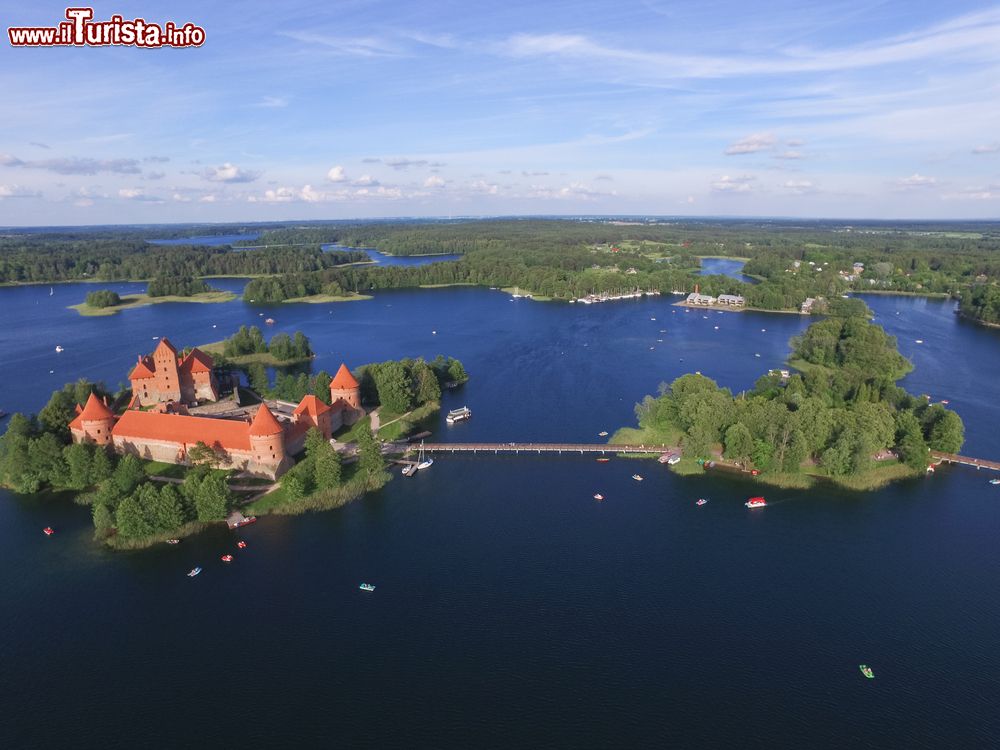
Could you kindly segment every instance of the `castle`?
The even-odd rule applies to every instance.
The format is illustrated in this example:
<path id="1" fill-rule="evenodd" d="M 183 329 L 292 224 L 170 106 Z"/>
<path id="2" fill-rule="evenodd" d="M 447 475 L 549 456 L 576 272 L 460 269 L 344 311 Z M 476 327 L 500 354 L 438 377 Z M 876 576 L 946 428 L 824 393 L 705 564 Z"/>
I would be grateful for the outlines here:
<path id="1" fill-rule="evenodd" d="M 119 454 L 133 454 L 143 459 L 179 464 L 190 464 L 190 449 L 201 443 L 213 450 L 218 468 L 236 469 L 255 476 L 276 478 L 293 466 L 292 457 L 303 449 L 306 433 L 315 426 L 327 440 L 340 426 L 354 424 L 365 413 L 361 405 L 359 384 L 343 363 L 330 384 L 330 406 L 310 393 L 298 405 L 274 401 L 274 410 L 263 402 L 255 411 L 241 410 L 234 416 L 198 416 L 190 414 L 185 404 L 218 399 L 218 392 L 212 371 L 212 358 L 196 349 L 179 361 L 173 346 L 163 338 L 151 357 L 140 357 L 130 376 L 133 386 L 133 397 L 128 409 L 117 417 L 106 403 L 92 393 L 83 407 L 77 406 L 77 414 L 69 425 L 73 441 L 110 446 Z"/>

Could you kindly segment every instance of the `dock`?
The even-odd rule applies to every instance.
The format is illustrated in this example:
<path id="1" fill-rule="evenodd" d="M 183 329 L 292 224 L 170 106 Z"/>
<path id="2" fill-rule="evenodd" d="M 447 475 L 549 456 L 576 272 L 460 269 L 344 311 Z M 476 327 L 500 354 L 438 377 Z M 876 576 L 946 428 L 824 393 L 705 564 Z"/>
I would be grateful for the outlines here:
<path id="1" fill-rule="evenodd" d="M 1000 462 L 954 454 L 932 451 L 930 456 L 938 463 L 946 463 L 963 465 L 973 467 L 977 469 L 985 469 L 1000 472 Z"/>

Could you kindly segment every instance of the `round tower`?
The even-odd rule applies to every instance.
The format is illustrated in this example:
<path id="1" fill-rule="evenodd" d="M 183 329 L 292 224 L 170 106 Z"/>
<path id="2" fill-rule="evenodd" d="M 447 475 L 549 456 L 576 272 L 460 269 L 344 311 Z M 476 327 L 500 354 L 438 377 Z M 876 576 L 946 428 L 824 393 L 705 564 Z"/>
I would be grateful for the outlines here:
<path id="1" fill-rule="evenodd" d="M 255 415 L 248 431 L 253 463 L 263 466 L 277 468 L 285 459 L 284 431 L 280 424 L 268 408 L 266 404 L 262 404 Z"/>
<path id="2" fill-rule="evenodd" d="M 331 403 L 335 404 L 338 399 L 342 399 L 344 401 L 356 411 L 361 411 L 361 403 L 360 386 L 358 382 L 350 372 L 346 365 L 343 362 L 330 384 L 330 389 Z"/>
<path id="3" fill-rule="evenodd" d="M 70 426 L 75 438 L 79 437 L 78 442 L 91 442 L 101 445 L 109 445 L 112 441 L 112 431 L 115 419 L 113 414 L 106 404 L 91 393 L 84 408 Z"/>

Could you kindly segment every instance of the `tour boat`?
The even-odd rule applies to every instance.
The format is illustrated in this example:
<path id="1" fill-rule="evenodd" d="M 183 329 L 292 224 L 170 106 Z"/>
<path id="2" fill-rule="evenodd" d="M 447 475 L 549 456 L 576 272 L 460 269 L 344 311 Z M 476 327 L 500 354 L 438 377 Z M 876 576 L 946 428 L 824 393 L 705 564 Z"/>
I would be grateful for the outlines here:
<path id="1" fill-rule="evenodd" d="M 189 577 L 194 577 L 198 575 L 202 572 L 202 568 L 200 567 L 195 567 L 186 575 Z"/>
<path id="2" fill-rule="evenodd" d="M 874 673 L 872 668 L 864 664 L 859 665 L 860 670 L 865 677 L 869 679 L 874 679 Z"/>
<path id="3" fill-rule="evenodd" d="M 45 535 L 50 536 L 54 534 L 54 530 L 50 527 L 46 527 L 42 530 Z"/>
<path id="4" fill-rule="evenodd" d="M 597 493 L 593 496 L 595 500 L 602 501 L 604 498 L 603 494 Z"/>
<path id="5" fill-rule="evenodd" d="M 1000 479 L 991 479 L 990 481 L 989 479 L 989 484 L 994 485 L 1000 485 Z"/>
<path id="6" fill-rule="evenodd" d="M 759 497 L 752 497 L 745 503 L 746 507 L 751 508 L 763 507 L 766 506 L 766 501 L 764 497 L 757 496 Z"/>
<path id="7" fill-rule="evenodd" d="M 168 539 L 167 538 L 166 543 L 171 545 L 175 545 L 180 543 L 180 539 Z"/>
<path id="8" fill-rule="evenodd" d="M 413 476 L 417 471 L 417 464 L 407 464 L 402 468 L 401 473 L 402 475 L 408 477 Z"/>
<path id="9" fill-rule="evenodd" d="M 245 541 L 241 540 L 237 543 L 238 548 L 243 549 L 247 548 L 247 544 Z"/>
<path id="10" fill-rule="evenodd" d="M 375 586 L 371 584 L 362 582 L 359 586 L 359 589 L 364 591 L 371 592 L 375 591 Z"/>
<path id="11" fill-rule="evenodd" d="M 433 463 L 433 458 L 425 456 L 423 445 L 423 441 L 422 440 L 418 457 L 418 461 L 416 465 L 416 469 L 425 469 L 430 467 Z"/>
<path id="12" fill-rule="evenodd" d="M 461 408 L 449 411 L 446 417 L 447 424 L 451 424 L 471 418 L 471 410 L 466 406 L 461 407 Z"/>
<path id="13" fill-rule="evenodd" d="M 700 498 L 696 501 L 696 505 L 701 506 L 707 503 L 708 501 L 704 498 Z"/>
<path id="14" fill-rule="evenodd" d="M 643 481 L 643 477 L 642 476 L 637 474 L 632 474 L 632 478 L 637 481 Z"/>
<path id="15" fill-rule="evenodd" d="M 60 353 L 64 351 L 64 349 L 61 345 L 57 345 L 54 350 L 58 353 Z"/>
<path id="16" fill-rule="evenodd" d="M 610 461 L 611 459 L 606 457 L 596 458 L 596 462 L 602 463 L 606 463 Z"/>
<path id="17" fill-rule="evenodd" d="M 233 561 L 233 556 L 230 554 L 226 554 L 220 557 L 221 561 L 228 563 L 229 563 Z"/>

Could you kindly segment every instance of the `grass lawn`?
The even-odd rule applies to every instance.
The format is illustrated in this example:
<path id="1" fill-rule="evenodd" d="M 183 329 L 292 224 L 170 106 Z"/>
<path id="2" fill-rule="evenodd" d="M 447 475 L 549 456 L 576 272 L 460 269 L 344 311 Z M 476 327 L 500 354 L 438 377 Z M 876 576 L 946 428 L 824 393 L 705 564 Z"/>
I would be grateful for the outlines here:
<path id="1" fill-rule="evenodd" d="M 633 428 L 629 427 L 624 427 L 615 431 L 609 438 L 607 443 L 625 445 L 657 445 L 678 446 L 682 432 L 675 428 L 661 429 L 646 427 Z"/>
<path id="2" fill-rule="evenodd" d="M 370 429 L 371 421 L 370 416 L 367 415 L 353 425 L 347 427 L 343 427 L 333 434 L 335 438 L 338 442 L 347 443 L 356 442 L 359 431 L 363 425 L 367 425 Z"/>
<path id="3" fill-rule="evenodd" d="M 234 293 L 226 291 L 211 291 L 185 297 L 172 295 L 159 297 L 151 297 L 145 294 L 125 295 L 121 296 L 121 304 L 102 308 L 89 306 L 84 302 L 69 307 L 84 316 L 107 316 L 114 315 L 121 311 L 156 304 L 171 302 L 202 303 L 218 303 L 231 301 L 238 296 Z"/>
<path id="4" fill-rule="evenodd" d="M 286 367 L 310 361 L 311 357 L 283 360 L 279 360 L 269 353 L 256 353 L 232 357 L 225 357 L 226 361 L 235 365 L 244 365 L 258 362 L 266 366 L 277 367 Z M 225 341 L 218 341 L 196 347 L 210 355 L 224 356 Z"/>

